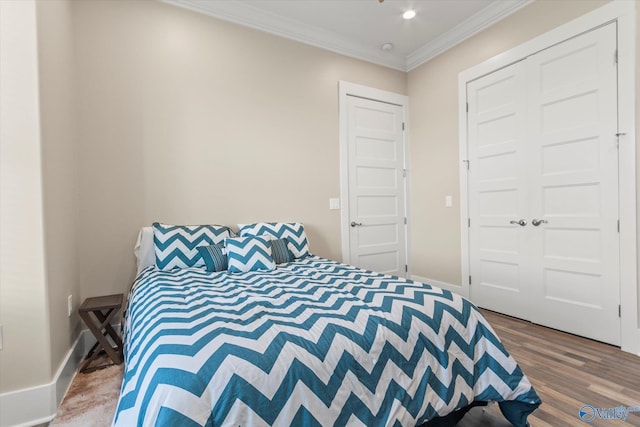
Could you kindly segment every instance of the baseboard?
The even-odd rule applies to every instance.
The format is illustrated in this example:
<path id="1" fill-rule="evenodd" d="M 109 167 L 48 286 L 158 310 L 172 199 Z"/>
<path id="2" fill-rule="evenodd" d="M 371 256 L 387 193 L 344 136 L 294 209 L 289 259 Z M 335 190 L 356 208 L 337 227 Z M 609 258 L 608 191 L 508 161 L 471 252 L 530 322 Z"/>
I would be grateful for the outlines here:
<path id="1" fill-rule="evenodd" d="M 458 285 L 454 285 L 449 283 L 422 277 L 414 275 L 411 275 L 411 280 L 412 280 L 424 283 L 444 289 L 445 289 L 458 294 L 468 299 L 468 287 Z"/>
<path id="2" fill-rule="evenodd" d="M 90 332 L 86 330 L 81 332 L 64 359 L 54 377 L 52 382 L 38 386 L 0 394 L 0 427 L 25 427 L 50 422 L 54 417 L 58 407 L 74 376 L 85 352 L 85 332 Z"/>
<path id="3" fill-rule="evenodd" d="M 0 414 L 0 426 L 5 427 L 26 427 L 48 422 L 55 416 L 55 383 L 52 383 L 44 385 L 1 394 L 0 395 L 0 406 L 2 410 Z"/>
<path id="4" fill-rule="evenodd" d="M 49 422 L 55 417 L 58 407 L 62 401 L 86 353 L 97 341 L 88 329 L 83 329 L 80 333 L 55 374 L 52 382 L 38 386 L 0 394 L 0 427 L 27 427 Z M 112 326 L 119 331 L 119 325 Z"/>
<path id="5" fill-rule="evenodd" d="M 55 377 L 54 377 L 56 385 L 56 404 L 54 410 L 55 412 L 65 396 L 81 362 L 88 348 L 87 343 L 87 336 L 91 335 L 87 329 L 81 331 L 73 346 L 69 353 L 70 355 L 60 367 Z"/>

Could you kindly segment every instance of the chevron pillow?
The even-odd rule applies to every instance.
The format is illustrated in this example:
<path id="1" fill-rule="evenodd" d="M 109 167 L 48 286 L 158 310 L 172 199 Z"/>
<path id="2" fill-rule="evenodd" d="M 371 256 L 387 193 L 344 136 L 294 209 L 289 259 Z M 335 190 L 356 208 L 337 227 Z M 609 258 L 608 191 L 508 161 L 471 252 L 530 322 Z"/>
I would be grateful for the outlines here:
<path id="1" fill-rule="evenodd" d="M 177 268 L 200 267 L 206 265 L 202 257 L 197 248 L 199 246 L 211 245 L 223 242 L 226 237 L 229 237 L 229 228 L 224 226 L 210 225 L 187 225 L 183 226 L 162 224 L 157 222 L 153 224 L 154 242 L 156 261 L 156 267 L 161 270 L 169 270 Z"/>
<path id="2" fill-rule="evenodd" d="M 208 271 L 216 272 L 223 271 L 228 269 L 228 262 L 227 258 L 226 251 L 223 244 L 219 243 L 219 244 L 204 246 L 198 246 L 197 249 L 202 257 L 204 261 Z"/>
<path id="3" fill-rule="evenodd" d="M 227 250 L 228 268 L 229 272 L 243 272 L 263 270 L 274 270 L 276 266 L 272 256 L 270 241 L 266 238 L 255 236 L 247 236 L 247 237 L 225 238 L 225 245 Z"/>
<path id="4" fill-rule="evenodd" d="M 270 235 L 278 239 L 287 239 L 289 248 L 296 259 L 303 258 L 309 255 L 309 247 L 303 224 L 301 223 L 277 223 L 272 223 L 239 224 L 239 232 L 240 236 L 249 236 Z"/>

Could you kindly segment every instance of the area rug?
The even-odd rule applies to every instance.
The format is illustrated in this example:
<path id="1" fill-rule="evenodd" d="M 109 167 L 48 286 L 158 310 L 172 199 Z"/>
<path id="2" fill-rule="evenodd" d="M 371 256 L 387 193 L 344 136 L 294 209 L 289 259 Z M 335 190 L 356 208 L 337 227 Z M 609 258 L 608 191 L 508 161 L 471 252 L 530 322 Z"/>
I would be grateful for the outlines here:
<path id="1" fill-rule="evenodd" d="M 89 373 L 77 373 L 55 417 L 49 426 L 62 427 L 105 427 L 110 426 L 114 415 L 122 381 L 124 364 L 117 366 L 112 366 Z"/>

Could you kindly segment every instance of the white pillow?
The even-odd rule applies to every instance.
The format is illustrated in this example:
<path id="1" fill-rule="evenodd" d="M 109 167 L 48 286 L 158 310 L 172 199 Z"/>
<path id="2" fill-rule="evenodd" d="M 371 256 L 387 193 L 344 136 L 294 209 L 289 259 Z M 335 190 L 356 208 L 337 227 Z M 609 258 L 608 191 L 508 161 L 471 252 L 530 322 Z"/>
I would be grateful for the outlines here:
<path id="1" fill-rule="evenodd" d="M 139 232 L 136 243 L 133 250 L 137 260 L 137 275 L 144 269 L 149 266 L 155 266 L 154 236 L 152 227 L 148 226 L 149 227 L 143 227 Z"/>

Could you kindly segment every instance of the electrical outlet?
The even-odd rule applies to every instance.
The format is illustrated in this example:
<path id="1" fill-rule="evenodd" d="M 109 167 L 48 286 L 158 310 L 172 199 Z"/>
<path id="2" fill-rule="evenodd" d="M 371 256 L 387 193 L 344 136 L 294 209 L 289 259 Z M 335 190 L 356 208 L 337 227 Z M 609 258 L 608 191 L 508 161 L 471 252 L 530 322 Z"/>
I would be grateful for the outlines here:
<path id="1" fill-rule="evenodd" d="M 73 304 L 72 295 L 69 295 L 68 298 L 68 317 L 70 317 L 72 313 L 73 309 Z"/>

